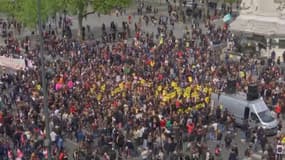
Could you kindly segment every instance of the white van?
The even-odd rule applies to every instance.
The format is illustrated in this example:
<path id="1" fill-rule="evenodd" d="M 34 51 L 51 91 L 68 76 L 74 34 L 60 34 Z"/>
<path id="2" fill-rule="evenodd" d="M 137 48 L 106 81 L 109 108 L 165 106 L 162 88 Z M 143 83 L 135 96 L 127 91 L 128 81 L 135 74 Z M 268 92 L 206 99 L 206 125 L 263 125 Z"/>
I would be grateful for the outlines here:
<path id="1" fill-rule="evenodd" d="M 211 100 L 212 102 L 215 106 L 222 105 L 222 109 L 223 110 L 227 109 L 228 111 L 235 119 L 236 124 L 241 126 L 243 125 L 246 120 L 251 128 L 252 128 L 260 126 L 264 129 L 266 134 L 269 135 L 274 135 L 277 133 L 278 129 L 278 122 L 276 118 L 269 109 L 262 98 L 249 99 L 247 95 L 244 93 L 234 93 L 230 94 L 224 92 L 219 95 L 215 93 L 214 92 L 211 96 Z"/>

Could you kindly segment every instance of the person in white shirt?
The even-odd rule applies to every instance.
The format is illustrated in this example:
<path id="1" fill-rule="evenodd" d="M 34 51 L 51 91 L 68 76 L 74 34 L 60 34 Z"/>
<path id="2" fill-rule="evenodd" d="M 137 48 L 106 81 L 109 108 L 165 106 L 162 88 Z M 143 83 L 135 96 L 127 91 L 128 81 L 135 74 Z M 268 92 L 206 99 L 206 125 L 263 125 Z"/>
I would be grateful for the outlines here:
<path id="1" fill-rule="evenodd" d="M 56 141 L 56 137 L 57 135 L 53 130 L 50 134 L 51 142 L 55 143 L 54 142 Z"/>

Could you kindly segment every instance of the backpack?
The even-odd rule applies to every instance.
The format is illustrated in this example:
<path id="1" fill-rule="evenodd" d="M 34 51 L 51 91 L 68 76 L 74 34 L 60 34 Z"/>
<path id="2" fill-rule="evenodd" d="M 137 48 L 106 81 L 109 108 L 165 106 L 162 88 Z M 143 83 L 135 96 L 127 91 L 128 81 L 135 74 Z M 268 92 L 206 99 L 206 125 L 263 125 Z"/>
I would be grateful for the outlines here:
<path id="1" fill-rule="evenodd" d="M 218 156 L 219 156 L 221 151 L 220 152 L 220 148 L 217 147 L 215 150 L 215 155 Z"/>
<path id="2" fill-rule="evenodd" d="M 124 136 L 123 135 L 119 135 L 118 140 L 118 142 L 117 142 L 120 147 L 122 147 L 124 144 Z"/>

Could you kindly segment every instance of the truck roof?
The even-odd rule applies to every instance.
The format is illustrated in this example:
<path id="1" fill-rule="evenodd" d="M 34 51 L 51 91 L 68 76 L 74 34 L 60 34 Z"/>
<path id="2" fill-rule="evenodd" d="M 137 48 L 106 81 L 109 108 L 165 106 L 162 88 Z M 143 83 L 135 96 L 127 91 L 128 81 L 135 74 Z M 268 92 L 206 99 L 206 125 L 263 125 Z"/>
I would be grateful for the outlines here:
<path id="1" fill-rule="evenodd" d="M 245 102 L 249 104 L 255 103 L 260 100 L 260 98 L 253 100 L 249 101 L 248 102 L 246 93 L 242 92 L 238 92 L 234 94 L 230 94 L 222 93 L 222 95 L 230 97 L 236 100 L 244 101 Z"/>
<path id="2" fill-rule="evenodd" d="M 222 93 L 222 95 L 227 96 L 232 98 L 237 99 L 244 101 L 247 101 L 246 96 L 246 94 L 242 92 L 237 92 L 239 93 L 231 94 Z"/>

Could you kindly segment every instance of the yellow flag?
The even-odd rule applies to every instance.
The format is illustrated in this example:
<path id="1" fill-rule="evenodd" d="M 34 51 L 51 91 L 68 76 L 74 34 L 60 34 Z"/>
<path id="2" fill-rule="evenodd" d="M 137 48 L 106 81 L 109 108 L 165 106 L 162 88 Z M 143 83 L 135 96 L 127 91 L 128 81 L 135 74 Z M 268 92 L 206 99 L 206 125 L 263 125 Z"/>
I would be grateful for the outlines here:
<path id="1" fill-rule="evenodd" d="M 206 104 L 209 104 L 210 99 L 211 98 L 207 97 L 205 99 Z"/>
<path id="2" fill-rule="evenodd" d="M 186 42 L 186 47 L 187 49 L 190 45 L 190 43 L 188 42 Z"/>
<path id="3" fill-rule="evenodd" d="M 126 91 L 122 92 L 122 97 L 126 97 L 126 92 L 124 92 Z"/>
<path id="4" fill-rule="evenodd" d="M 159 45 L 162 45 L 164 42 L 163 38 L 161 36 L 160 40 Z"/>
<path id="5" fill-rule="evenodd" d="M 157 97 L 159 94 L 158 90 L 155 91 L 155 96 Z"/>
<path id="6" fill-rule="evenodd" d="M 39 84 L 37 84 L 35 88 L 36 88 L 36 90 L 40 91 L 41 89 L 41 85 Z"/>
<path id="7" fill-rule="evenodd" d="M 188 107 L 187 110 L 186 108 L 184 112 L 186 113 L 190 113 L 192 109 L 192 107 Z"/>
<path id="8" fill-rule="evenodd" d="M 223 105 L 222 104 L 219 106 L 221 110 L 223 109 Z"/>
<path id="9" fill-rule="evenodd" d="M 239 71 L 241 72 L 239 73 L 241 78 L 244 78 L 245 77 L 245 73 L 243 71 Z"/>
<path id="10" fill-rule="evenodd" d="M 165 102 L 169 100 L 170 99 L 169 96 L 166 95 L 162 97 L 162 101 Z"/>
<path id="11" fill-rule="evenodd" d="M 153 60 L 150 62 L 150 66 L 153 67 L 154 67 L 155 63 Z"/>
<path id="12" fill-rule="evenodd" d="M 192 98 L 198 98 L 199 96 L 198 92 L 196 91 L 194 91 L 191 95 Z"/>
<path id="13" fill-rule="evenodd" d="M 121 92 L 121 88 L 119 87 L 115 88 L 115 89 L 111 91 L 111 95 L 113 96 L 120 92 Z"/>
<path id="14" fill-rule="evenodd" d="M 160 84 L 157 89 L 159 91 L 163 90 L 162 89 L 162 86 Z"/>
<path id="15" fill-rule="evenodd" d="M 143 79 L 141 79 L 140 82 L 141 85 L 143 85 L 147 82 Z"/>
<path id="16" fill-rule="evenodd" d="M 163 90 L 162 93 L 163 96 L 167 95 L 167 91 L 165 90 Z"/>
<path id="17" fill-rule="evenodd" d="M 182 88 L 178 87 L 177 86 L 176 91 L 178 96 L 181 96 L 182 94 Z"/>
<path id="18" fill-rule="evenodd" d="M 117 93 L 121 92 L 121 88 L 120 87 L 116 87 L 118 88 L 115 88 L 115 93 Z"/>
<path id="19" fill-rule="evenodd" d="M 172 99 L 176 97 L 176 91 L 174 91 L 170 93 L 167 95 L 171 98 L 169 99 Z"/>
<path id="20" fill-rule="evenodd" d="M 99 102 L 102 98 L 102 94 L 100 92 L 96 97 Z"/>
<path id="21" fill-rule="evenodd" d="M 119 85 L 120 90 L 123 90 L 124 88 L 124 82 L 121 82 Z"/>
<path id="22" fill-rule="evenodd" d="M 282 144 L 285 144 L 285 137 L 283 137 L 281 141 Z"/>
<path id="23" fill-rule="evenodd" d="M 191 84 L 193 80 L 191 76 L 189 76 L 188 79 L 188 80 Z"/>
<path id="24" fill-rule="evenodd" d="M 203 90 L 204 93 L 207 93 L 208 92 L 208 88 L 206 87 L 204 87 Z"/>
<path id="25" fill-rule="evenodd" d="M 190 98 L 191 87 L 190 89 L 190 87 L 186 87 L 184 90 L 183 95 L 184 98 Z"/>
<path id="26" fill-rule="evenodd" d="M 171 84 L 172 87 L 175 88 L 178 86 L 176 82 L 172 81 Z"/>
<path id="27" fill-rule="evenodd" d="M 210 94 L 212 93 L 212 88 L 208 88 L 209 95 Z"/>
<path id="28" fill-rule="evenodd" d="M 95 93 L 95 88 L 91 87 L 93 88 L 90 88 L 90 92 L 91 94 Z"/>
<path id="29" fill-rule="evenodd" d="M 105 91 L 106 87 L 106 85 L 104 84 L 100 87 L 100 91 L 103 92 Z"/>
<path id="30" fill-rule="evenodd" d="M 197 104 L 195 107 L 197 111 L 198 110 L 204 108 L 204 104 L 203 103 L 199 103 L 201 104 Z"/>

